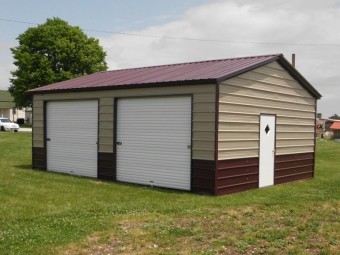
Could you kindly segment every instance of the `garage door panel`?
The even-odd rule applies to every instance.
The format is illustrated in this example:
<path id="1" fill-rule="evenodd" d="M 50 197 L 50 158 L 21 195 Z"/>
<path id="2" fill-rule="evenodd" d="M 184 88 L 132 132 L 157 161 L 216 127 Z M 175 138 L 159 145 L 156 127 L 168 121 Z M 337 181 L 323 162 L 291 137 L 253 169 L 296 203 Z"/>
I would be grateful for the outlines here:
<path id="1" fill-rule="evenodd" d="M 49 140 L 47 143 L 47 170 L 52 171 L 91 177 L 97 177 L 97 151 L 98 117 L 98 102 L 95 100 L 87 100 L 85 101 L 56 101 L 47 103 L 47 112 L 46 116 L 47 128 L 46 135 Z"/>
<path id="2" fill-rule="evenodd" d="M 121 143 L 117 148 L 117 180 L 134 183 L 159 186 L 179 189 L 190 190 L 191 147 L 191 97 L 162 97 L 158 98 L 149 98 L 119 99 L 117 107 L 117 141 Z"/>

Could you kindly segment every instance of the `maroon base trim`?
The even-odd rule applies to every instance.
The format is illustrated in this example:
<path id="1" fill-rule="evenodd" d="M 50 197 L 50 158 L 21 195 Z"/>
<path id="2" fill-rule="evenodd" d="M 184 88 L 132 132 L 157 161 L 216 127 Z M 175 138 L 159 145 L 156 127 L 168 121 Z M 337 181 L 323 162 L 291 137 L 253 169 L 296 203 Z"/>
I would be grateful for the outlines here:
<path id="1" fill-rule="evenodd" d="M 45 148 L 37 147 L 33 147 L 32 150 L 32 165 L 33 169 L 35 169 L 46 170 L 47 166 L 46 165 L 46 152 Z"/>
<path id="2" fill-rule="evenodd" d="M 99 152 L 98 155 L 98 179 L 101 179 L 115 181 L 116 179 L 116 168 L 114 154 L 112 153 L 107 153 Z"/>
<path id="3" fill-rule="evenodd" d="M 191 191 L 196 193 L 209 194 L 215 194 L 215 165 L 213 160 L 200 160 L 192 159 L 191 183 Z"/>
<path id="4" fill-rule="evenodd" d="M 259 164 L 259 158 L 245 158 L 247 159 L 242 159 L 222 160 L 218 161 L 217 168 L 217 181 L 216 186 L 217 190 L 216 195 L 220 195 L 227 194 L 258 188 Z"/>
<path id="5" fill-rule="evenodd" d="M 302 153 L 300 154 L 286 155 L 282 155 L 276 156 L 275 161 L 275 177 L 274 184 L 278 184 L 295 181 L 304 179 L 313 178 L 314 174 L 314 153 Z"/>
<path id="6" fill-rule="evenodd" d="M 234 193 L 252 189 L 258 188 L 259 172 L 259 158 L 247 158 L 245 159 L 221 160 L 217 162 L 217 168 L 215 171 L 215 162 L 212 160 L 192 160 L 191 179 L 191 191 L 197 193 L 220 195 Z M 305 179 L 313 178 L 314 174 L 314 153 L 300 153 L 302 154 L 284 155 L 275 156 L 275 174 L 274 185 Z M 114 153 L 108 153 L 98 152 L 98 179 L 116 181 L 116 167 Z M 36 169 L 46 170 L 46 152 L 45 148 L 37 147 L 32 147 L 33 168 Z"/>

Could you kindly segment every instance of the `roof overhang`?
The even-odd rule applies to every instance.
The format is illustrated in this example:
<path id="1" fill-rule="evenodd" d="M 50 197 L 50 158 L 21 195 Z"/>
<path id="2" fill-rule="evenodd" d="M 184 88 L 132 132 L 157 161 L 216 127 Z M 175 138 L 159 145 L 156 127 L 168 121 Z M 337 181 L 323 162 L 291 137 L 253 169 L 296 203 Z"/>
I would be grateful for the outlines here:
<path id="1" fill-rule="evenodd" d="M 122 89 L 141 88 L 161 87 L 174 86 L 209 84 L 218 84 L 221 82 L 234 77 L 250 71 L 273 62 L 276 61 L 295 79 L 299 82 L 299 84 L 309 92 L 311 96 L 317 99 L 321 99 L 321 94 L 293 67 L 284 57 L 282 54 L 277 54 L 275 55 L 268 55 L 263 61 L 238 69 L 233 72 L 230 72 L 223 76 L 206 79 L 194 79 L 180 80 L 166 81 L 146 83 L 130 84 L 118 84 L 112 85 L 108 84 L 104 86 L 84 87 L 57 88 L 45 89 L 41 89 L 39 88 L 27 91 L 27 94 L 31 95 L 36 94 L 59 93 L 91 91 L 110 90 Z"/>
<path id="2" fill-rule="evenodd" d="M 29 95 L 39 94 L 58 93 L 79 92 L 93 91 L 114 90 L 118 90 L 137 88 L 144 88 L 163 87 L 176 86 L 195 85 L 199 85 L 216 84 L 218 80 L 214 79 L 203 79 L 199 80 L 192 80 L 182 81 L 162 82 L 156 83 L 134 84 L 130 84 L 129 86 L 123 85 L 108 86 L 98 87 L 77 88 L 67 89 L 44 90 L 40 91 L 27 91 L 28 96 Z"/>

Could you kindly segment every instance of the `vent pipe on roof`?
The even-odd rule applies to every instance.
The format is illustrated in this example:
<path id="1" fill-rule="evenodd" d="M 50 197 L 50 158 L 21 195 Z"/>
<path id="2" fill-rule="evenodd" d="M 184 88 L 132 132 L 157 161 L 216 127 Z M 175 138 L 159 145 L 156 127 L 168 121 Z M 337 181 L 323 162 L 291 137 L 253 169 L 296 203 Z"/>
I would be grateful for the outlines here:
<path id="1" fill-rule="evenodd" d="M 295 67 L 295 54 L 292 54 L 292 66 Z"/>

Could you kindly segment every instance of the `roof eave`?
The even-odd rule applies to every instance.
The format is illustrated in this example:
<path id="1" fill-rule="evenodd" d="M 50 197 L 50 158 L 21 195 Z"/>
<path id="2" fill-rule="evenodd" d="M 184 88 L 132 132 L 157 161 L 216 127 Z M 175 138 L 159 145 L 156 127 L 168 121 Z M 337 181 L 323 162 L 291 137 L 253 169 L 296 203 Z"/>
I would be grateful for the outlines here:
<path id="1" fill-rule="evenodd" d="M 217 80 L 215 79 L 201 79 L 199 80 L 175 81 L 165 82 L 152 83 L 136 84 L 132 84 L 127 86 L 125 85 L 114 85 L 110 86 L 94 87 L 77 88 L 65 89 L 61 89 L 39 90 L 32 90 L 25 92 L 29 95 L 41 94 L 56 93 L 77 92 L 93 91 L 106 90 L 130 89 L 133 88 L 149 88 L 158 87 L 175 86 L 194 85 L 215 84 L 216 84 Z"/>

